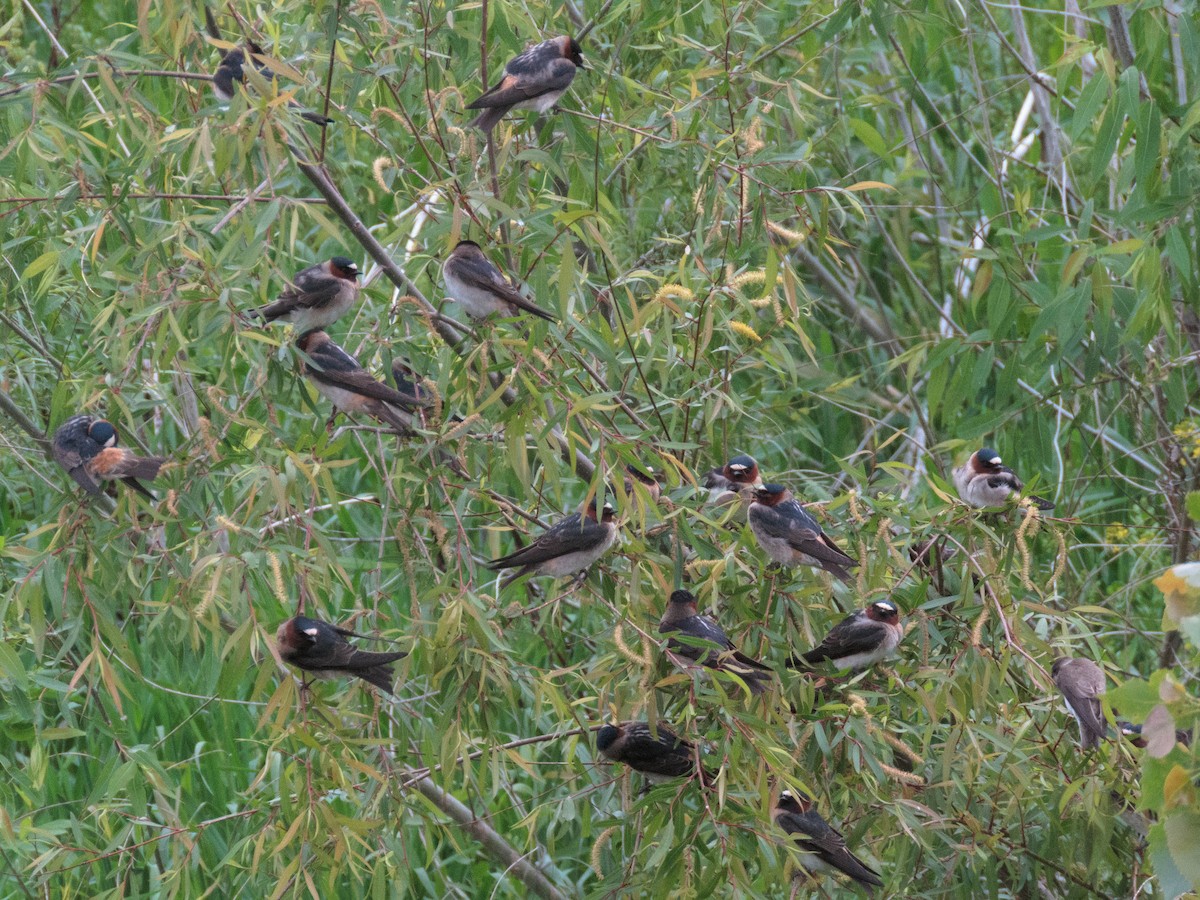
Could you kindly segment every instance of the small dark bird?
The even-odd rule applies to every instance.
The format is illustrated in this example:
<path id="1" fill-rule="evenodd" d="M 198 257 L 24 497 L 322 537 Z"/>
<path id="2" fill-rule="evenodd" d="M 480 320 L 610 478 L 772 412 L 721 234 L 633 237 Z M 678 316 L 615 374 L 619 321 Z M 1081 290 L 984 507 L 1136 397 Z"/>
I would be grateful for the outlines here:
<path id="1" fill-rule="evenodd" d="M 389 694 L 393 693 L 393 672 L 391 663 L 406 656 L 407 652 L 372 652 L 357 649 L 347 641 L 347 637 L 364 637 L 341 627 L 319 620 L 302 616 L 297 616 L 280 624 L 277 633 L 277 642 L 280 658 L 285 662 L 320 678 L 331 678 L 341 675 L 358 677 Z"/>
<path id="2" fill-rule="evenodd" d="M 119 479 L 151 500 L 156 497 L 136 479 L 154 480 L 165 461 L 166 457 L 140 457 L 131 451 L 117 446 L 118 441 L 116 430 L 108 421 L 84 414 L 70 418 L 57 429 L 52 440 L 53 457 L 80 486 L 94 496 L 102 493 L 99 481 Z"/>
<path id="3" fill-rule="evenodd" d="M 624 487 L 626 495 L 633 495 L 634 484 L 640 485 L 647 491 L 652 501 L 657 501 L 661 495 L 661 486 L 656 477 L 653 469 L 627 464 L 625 470 L 627 474 L 624 480 Z"/>
<path id="4" fill-rule="evenodd" d="M 1070 710 L 1078 723 L 1080 731 L 1080 748 L 1085 751 L 1096 748 L 1107 735 L 1108 727 L 1104 717 L 1099 695 L 1105 693 L 1106 683 L 1103 670 L 1091 660 L 1080 658 L 1057 658 L 1053 663 L 1051 672 L 1052 678 L 1064 697 Z"/>
<path id="5" fill-rule="evenodd" d="M 787 566 L 808 565 L 826 570 L 845 583 L 850 583 L 849 567 L 857 566 L 858 562 L 843 552 L 823 531 L 820 525 L 800 504 L 786 487 L 775 484 L 765 484 L 756 489 L 748 513 L 750 526 L 761 547 L 774 562 Z"/>
<path id="6" fill-rule="evenodd" d="M 236 92 L 235 84 L 245 84 L 245 69 L 247 65 L 247 55 L 262 57 L 266 54 L 256 42 L 248 41 L 245 49 L 234 48 L 224 52 L 213 77 L 213 92 L 219 99 L 226 102 L 232 100 Z M 334 120 L 303 108 L 294 101 L 289 101 L 289 107 L 298 111 L 300 116 L 308 121 L 321 126 L 332 124 Z M 260 75 L 268 81 L 275 81 L 275 74 L 267 65 L 259 63 L 255 68 Z"/>
<path id="7" fill-rule="evenodd" d="M 398 391 L 406 396 L 414 398 L 423 404 L 428 402 L 431 398 L 427 396 L 428 392 L 422 385 L 422 378 L 399 358 L 394 358 L 391 367 L 391 371 Z"/>
<path id="8" fill-rule="evenodd" d="M 795 668 L 807 669 L 824 661 L 829 661 L 838 669 L 863 669 L 871 666 L 890 655 L 901 642 L 904 632 L 896 606 L 889 601 L 876 601 L 864 609 L 854 613 L 835 626 L 818 646 L 798 657 L 790 657 L 788 665 Z"/>
<path id="9" fill-rule="evenodd" d="M 597 732 L 597 749 L 605 756 L 615 762 L 623 763 L 643 775 L 652 783 L 660 783 L 675 778 L 692 776 L 696 771 L 696 747 L 658 721 L 653 728 L 645 721 L 630 721 L 613 725 L 606 725 Z M 701 768 L 701 781 L 707 783 L 713 776 Z"/>
<path id="10" fill-rule="evenodd" d="M 568 88 L 579 69 L 585 69 L 580 46 L 570 36 L 560 36 L 540 43 L 527 49 L 507 63 L 504 75 L 492 88 L 467 106 L 468 109 L 483 109 L 482 113 L 469 124 L 488 132 L 512 109 L 532 109 L 539 113 L 545 112 L 555 105 Z"/>
<path id="11" fill-rule="evenodd" d="M 247 311 L 247 316 L 261 318 L 267 322 L 282 321 L 292 323 L 300 333 L 326 327 L 332 324 L 353 306 L 359 292 L 358 278 L 360 274 L 356 264 L 347 257 L 335 256 L 329 261 L 311 266 L 298 273 L 289 287 L 273 303 Z"/>
<path id="12" fill-rule="evenodd" d="M 597 496 L 580 512 L 574 513 L 558 521 L 529 545 L 487 564 L 490 570 L 519 569 L 501 583 L 501 589 L 523 576 L 531 573 L 561 577 L 586 570 L 611 548 L 618 536 L 613 507 L 606 503 L 599 507 L 600 500 Z"/>
<path id="13" fill-rule="evenodd" d="M 802 793 L 795 795 L 786 790 L 781 793 L 778 803 L 772 811 L 772 817 L 776 824 L 791 835 L 801 850 L 801 864 L 811 873 L 843 873 L 868 890 L 883 885 L 879 873 L 869 867 L 849 850 L 843 837 L 816 812 L 810 798 Z"/>
<path id="14" fill-rule="evenodd" d="M 976 508 L 1002 507 L 1014 500 L 1021 499 L 1022 482 L 1011 468 L 1002 464 L 1000 456 L 991 448 L 983 448 L 972 454 L 965 464 L 952 470 L 952 478 L 961 500 Z M 1045 511 L 1053 509 L 1055 504 L 1042 498 L 1029 495 L 1028 499 L 1039 509 Z"/>
<path id="15" fill-rule="evenodd" d="M 744 496 L 743 492 L 750 488 L 757 488 L 763 484 L 757 462 L 753 457 L 746 455 L 738 455 L 729 460 L 725 466 L 710 470 L 705 477 L 704 487 L 709 490 L 708 505 L 731 504 Z"/>
<path id="16" fill-rule="evenodd" d="M 505 317 L 518 315 L 520 310 L 554 322 L 555 317 L 526 299 L 487 258 L 476 243 L 464 240 L 459 242 L 444 263 L 443 276 L 448 295 L 462 306 L 471 317 L 482 319 L 495 313 Z"/>
<path id="17" fill-rule="evenodd" d="M 667 644 L 671 651 L 702 666 L 735 674 L 743 680 L 751 693 L 757 695 L 770 689 L 771 669 L 737 650 L 733 643 L 714 620 L 698 613 L 696 598 L 688 590 L 676 590 L 671 595 L 659 628 L 660 633 L 671 636 Z"/>
<path id="18" fill-rule="evenodd" d="M 362 412 L 381 420 L 401 433 L 410 433 L 413 423 L 408 414 L 423 407 L 426 402 L 417 395 L 401 393 L 375 378 L 350 355 L 330 339 L 323 330 L 305 332 L 297 341 L 297 347 L 308 359 L 301 361 L 302 370 L 310 379 L 319 392 L 333 403 L 337 409 L 347 413 Z"/>

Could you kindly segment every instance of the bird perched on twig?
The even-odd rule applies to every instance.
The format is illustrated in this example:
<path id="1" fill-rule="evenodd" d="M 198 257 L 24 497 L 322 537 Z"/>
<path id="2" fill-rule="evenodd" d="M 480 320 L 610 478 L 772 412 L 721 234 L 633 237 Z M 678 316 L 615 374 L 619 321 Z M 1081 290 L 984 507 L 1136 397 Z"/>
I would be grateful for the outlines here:
<path id="1" fill-rule="evenodd" d="M 448 296 L 459 303 L 474 318 L 485 318 L 490 315 L 514 316 L 523 311 L 554 322 L 555 317 L 525 298 L 484 255 L 478 244 L 464 239 L 458 243 L 443 265 L 443 276 Z"/>
<path id="2" fill-rule="evenodd" d="M 660 783 L 675 778 L 691 776 L 697 772 L 696 747 L 660 722 L 656 722 L 653 728 L 646 721 L 629 721 L 613 725 L 606 725 L 597 732 L 597 749 L 607 758 L 626 765 L 645 776 L 650 783 Z M 701 767 L 699 771 L 702 783 L 709 783 L 714 776 Z"/>
<path id="3" fill-rule="evenodd" d="M 1071 712 L 1077 721 L 1080 732 L 1080 748 L 1084 751 L 1098 747 L 1102 739 L 1106 737 L 1108 730 L 1099 696 L 1105 693 L 1106 683 L 1103 671 L 1096 663 L 1088 659 L 1059 657 L 1053 662 L 1051 675 L 1056 685 L 1062 693 Z"/>
<path id="4" fill-rule="evenodd" d="M 883 885 L 879 873 L 869 867 L 849 850 L 842 835 L 825 821 L 815 810 L 811 798 L 804 794 L 783 790 L 771 815 L 776 824 L 791 835 L 801 850 L 801 863 L 810 873 L 843 873 L 868 890 Z"/>
<path id="5" fill-rule="evenodd" d="M 54 458 L 80 486 L 93 495 L 101 494 L 100 482 L 106 480 L 120 480 L 151 500 L 157 499 L 138 479 L 154 480 L 165 461 L 165 457 L 140 457 L 132 451 L 118 446 L 117 432 L 110 422 L 85 414 L 72 416 L 58 428 L 52 438 L 52 450 Z"/>
<path id="6" fill-rule="evenodd" d="M 363 412 L 391 426 L 403 435 L 411 432 L 413 425 L 410 413 L 428 404 L 417 395 L 405 394 L 378 380 L 360 365 L 356 359 L 330 339 L 324 331 L 316 330 L 301 335 L 296 345 L 307 358 L 301 361 L 302 370 L 309 378 L 320 393 L 332 402 L 337 409 L 347 413 Z"/>
<path id="7" fill-rule="evenodd" d="M 771 669 L 739 651 L 718 624 L 711 618 L 698 613 L 696 598 L 688 590 L 676 590 L 671 595 L 659 627 L 659 632 L 669 636 L 668 647 L 673 653 L 709 668 L 734 674 L 742 679 L 752 694 L 760 694 L 770 689 Z"/>
<path id="8" fill-rule="evenodd" d="M 826 570 L 845 583 L 851 582 L 848 568 L 859 565 L 857 561 L 842 551 L 823 531 L 820 525 L 794 498 L 786 487 L 776 484 L 765 484 L 755 490 L 748 514 L 750 526 L 759 544 L 771 559 L 784 566 L 809 565 Z"/>
<path id="9" fill-rule="evenodd" d="M 558 521 L 529 545 L 488 563 L 490 570 L 518 569 L 501 583 L 501 588 L 530 573 L 560 577 L 576 573 L 585 574 L 587 569 L 609 550 L 617 539 L 617 527 L 612 506 L 596 497 L 582 511 L 574 513 Z"/>
<path id="10" fill-rule="evenodd" d="M 579 44 L 569 36 L 561 36 L 541 42 L 527 49 L 506 64 L 504 74 L 495 85 L 466 107 L 484 110 L 470 124 L 488 133 L 512 109 L 532 109 L 539 113 L 545 112 L 555 105 L 570 85 L 578 70 L 586 69 Z"/>
<path id="11" fill-rule="evenodd" d="M 330 326 L 353 306 L 359 292 L 359 270 L 352 260 L 343 256 L 336 256 L 327 261 L 311 266 L 297 273 L 291 284 L 273 303 L 247 311 L 246 316 L 264 319 L 267 323 L 278 321 L 291 322 L 300 333 Z"/>
<path id="12" fill-rule="evenodd" d="M 393 693 L 393 676 L 392 663 L 406 656 L 408 652 L 376 652 L 360 650 L 349 643 L 347 637 L 370 638 L 320 620 L 302 616 L 297 616 L 282 623 L 277 630 L 277 644 L 280 657 L 283 661 L 319 678 L 331 678 L 341 675 L 360 678 L 387 693 Z"/>
<path id="13" fill-rule="evenodd" d="M 877 601 L 846 618 L 836 625 L 818 646 L 798 657 L 793 655 L 788 662 L 790 667 L 806 669 L 828 660 L 838 669 L 863 669 L 873 665 L 890 655 L 901 642 L 904 632 L 896 606 L 889 601 Z"/>
<path id="14" fill-rule="evenodd" d="M 1002 464 L 1001 457 L 991 448 L 982 448 L 971 455 L 963 465 L 952 470 L 952 478 L 961 500 L 976 508 L 1004 507 L 1012 500 L 1021 499 L 1023 484 L 1012 469 Z M 1055 504 L 1040 497 L 1030 495 L 1026 498 L 1040 510 L 1047 511 L 1053 509 Z"/>

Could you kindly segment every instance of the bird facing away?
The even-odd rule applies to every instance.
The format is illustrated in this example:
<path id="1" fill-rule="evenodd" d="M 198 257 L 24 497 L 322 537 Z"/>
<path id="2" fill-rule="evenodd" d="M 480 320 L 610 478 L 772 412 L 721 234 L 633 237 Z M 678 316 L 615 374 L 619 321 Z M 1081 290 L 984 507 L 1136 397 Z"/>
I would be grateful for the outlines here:
<path id="1" fill-rule="evenodd" d="M 770 689 L 771 669 L 737 650 L 733 643 L 712 618 L 699 614 L 695 597 L 688 590 L 676 590 L 671 595 L 659 627 L 659 632 L 670 637 L 667 645 L 671 651 L 702 666 L 735 674 L 743 680 L 752 694 L 760 694 Z"/>
<path id="2" fill-rule="evenodd" d="M 773 561 L 785 566 L 808 565 L 826 570 L 845 583 L 850 583 L 849 567 L 857 566 L 858 562 L 838 548 L 823 531 L 820 525 L 800 504 L 786 487 L 775 484 L 765 484 L 755 490 L 748 514 L 751 528 L 761 547 Z"/>
<path id="3" fill-rule="evenodd" d="M 224 52 L 213 77 L 213 92 L 222 101 L 231 101 L 237 91 L 235 85 L 245 83 L 245 70 L 247 66 L 247 56 L 262 57 L 266 54 L 256 42 L 248 41 L 245 49 L 234 48 Z M 334 123 L 332 119 L 301 108 L 295 101 L 289 101 L 289 107 L 298 111 L 301 117 L 315 124 L 323 126 Z M 261 76 L 268 81 L 275 81 L 275 74 L 264 62 L 253 66 Z M 213 36 L 219 39 L 219 33 Z"/>
<path id="4" fill-rule="evenodd" d="M 709 490 L 708 504 L 721 506 L 734 503 L 741 499 L 746 502 L 752 488 L 760 487 L 763 483 L 756 460 L 749 455 L 737 455 L 730 459 L 724 466 L 710 470 L 705 477 L 704 487 Z"/>
<path id="5" fill-rule="evenodd" d="M 1107 734 L 1108 728 L 1104 716 L 1099 696 L 1105 692 L 1106 684 L 1103 670 L 1093 661 L 1081 658 L 1065 658 L 1059 657 L 1053 663 L 1051 672 L 1052 678 L 1066 700 L 1068 707 L 1078 723 L 1080 731 L 1080 748 L 1084 751 L 1096 748 Z"/>
<path id="6" fill-rule="evenodd" d="M 156 498 L 137 479 L 154 480 L 165 461 L 166 457 L 140 457 L 128 449 L 119 447 L 116 430 L 108 421 L 84 414 L 71 417 L 58 428 L 52 439 L 52 450 L 54 458 L 80 486 L 94 496 L 102 493 L 99 481 L 105 480 L 121 480 L 151 500 Z"/>
<path id="7" fill-rule="evenodd" d="M 660 783 L 675 778 L 692 776 L 696 771 L 696 747 L 660 722 L 655 723 L 654 730 L 646 721 L 629 721 L 613 725 L 606 725 L 597 732 L 597 749 L 610 760 L 624 764 L 644 775 L 651 783 Z M 701 768 L 701 782 L 711 781 L 711 774 Z"/>
<path id="8" fill-rule="evenodd" d="M 960 498 L 968 504 L 976 508 L 1004 507 L 1012 500 L 1020 499 L 1023 484 L 1012 469 L 1002 464 L 1001 457 L 991 448 L 982 448 L 971 455 L 967 462 L 953 470 L 952 478 Z M 1030 494 L 1028 498 L 1039 510 L 1045 511 L 1054 509 L 1054 503 Z"/>
<path id="9" fill-rule="evenodd" d="M 635 484 L 639 485 L 645 489 L 652 501 L 657 501 L 661 495 L 661 483 L 657 480 L 654 470 L 649 467 L 638 466 L 633 464 L 627 464 L 625 468 L 627 474 L 624 480 L 623 485 L 627 496 L 632 496 Z"/>
<path id="10" fill-rule="evenodd" d="M 558 521 L 529 545 L 488 563 L 487 567 L 492 570 L 518 569 L 501 583 L 502 589 L 527 573 L 560 577 L 585 571 L 611 548 L 618 536 L 613 507 L 606 503 L 598 509 L 599 500 L 598 496 L 580 512 L 574 513 Z"/>
<path id="11" fill-rule="evenodd" d="M 358 278 L 360 274 L 356 264 L 347 257 L 336 256 L 325 262 L 308 267 L 297 274 L 290 285 L 273 303 L 247 311 L 248 316 L 264 319 L 267 323 L 278 321 L 291 322 L 300 333 L 323 328 L 332 324 L 353 306 L 359 292 Z"/>
<path id="12" fill-rule="evenodd" d="M 332 402 L 337 409 L 348 413 L 361 412 L 372 416 L 391 426 L 401 433 L 410 433 L 413 423 L 408 413 L 423 407 L 426 403 L 418 395 L 405 394 L 376 379 L 350 355 L 330 339 L 323 330 L 306 332 L 297 340 L 297 348 L 308 357 L 301 361 L 302 369 L 320 393 Z"/>
<path id="13" fill-rule="evenodd" d="M 555 321 L 555 317 L 526 299 L 485 256 L 477 243 L 465 240 L 459 242 L 444 263 L 443 276 L 448 296 L 460 304 L 471 317 L 480 319 L 496 314 L 506 317 L 518 315 L 521 310 L 550 321 Z"/>
<path id="14" fill-rule="evenodd" d="M 512 109 L 532 109 L 539 113 L 545 112 L 554 106 L 566 91 L 579 69 L 585 69 L 580 46 L 570 36 L 561 36 L 541 42 L 527 49 L 506 64 L 504 74 L 494 86 L 466 107 L 484 110 L 470 124 L 488 133 Z"/>
<path id="15" fill-rule="evenodd" d="M 869 867 L 849 850 L 842 835 L 825 821 L 814 809 L 811 799 L 802 793 L 795 794 L 786 790 L 781 793 L 777 804 L 772 811 L 772 817 L 776 824 L 791 835 L 801 850 L 801 863 L 811 874 L 842 872 L 869 891 L 883 885 L 879 873 Z"/>
<path id="16" fill-rule="evenodd" d="M 319 620 L 303 616 L 297 616 L 280 624 L 276 635 L 279 654 L 282 661 L 321 678 L 332 678 L 340 675 L 358 677 L 387 693 L 393 693 L 393 672 L 391 663 L 406 656 L 406 652 L 376 652 L 359 650 L 347 641 L 347 637 L 364 637 L 341 627 Z"/>
<path id="17" fill-rule="evenodd" d="M 890 655 L 901 642 L 904 632 L 896 606 L 889 601 L 877 601 L 846 618 L 835 626 L 818 646 L 798 657 L 790 657 L 788 665 L 796 668 L 807 669 L 824 661 L 829 661 L 838 669 L 863 669 L 871 666 Z"/>

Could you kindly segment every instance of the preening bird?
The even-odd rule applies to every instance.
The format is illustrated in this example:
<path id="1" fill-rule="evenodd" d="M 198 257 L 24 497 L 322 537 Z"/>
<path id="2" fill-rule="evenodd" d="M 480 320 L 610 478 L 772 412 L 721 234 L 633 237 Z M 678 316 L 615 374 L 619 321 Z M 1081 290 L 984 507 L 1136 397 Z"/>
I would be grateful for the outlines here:
<path id="1" fill-rule="evenodd" d="M 407 652 L 376 652 L 360 650 L 349 643 L 348 637 L 364 637 L 344 628 L 316 619 L 298 615 L 279 625 L 276 639 L 280 658 L 285 662 L 320 678 L 343 676 L 358 677 L 387 693 L 393 693 L 394 675 L 391 664 L 406 656 Z"/>
<path id="2" fill-rule="evenodd" d="M 72 416 L 56 430 L 51 443 L 54 459 L 82 487 L 92 495 L 100 495 L 100 481 L 119 479 L 151 500 L 156 498 L 138 479 L 154 480 L 165 461 L 165 457 L 140 457 L 132 451 L 118 446 L 117 432 L 110 422 L 85 414 Z"/>

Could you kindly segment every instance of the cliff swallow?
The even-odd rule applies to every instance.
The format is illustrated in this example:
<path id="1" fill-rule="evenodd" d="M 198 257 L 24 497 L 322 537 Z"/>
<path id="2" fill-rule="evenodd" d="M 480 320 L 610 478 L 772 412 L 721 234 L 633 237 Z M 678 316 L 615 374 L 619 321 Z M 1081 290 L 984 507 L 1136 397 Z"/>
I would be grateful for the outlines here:
<path id="1" fill-rule="evenodd" d="M 214 74 L 212 83 L 214 93 L 220 100 L 228 102 L 233 98 L 236 92 L 235 84 L 244 84 L 248 53 L 253 57 L 262 57 L 266 55 L 257 43 L 248 40 L 246 49 L 234 48 L 224 52 Z M 288 107 L 298 111 L 301 117 L 315 124 L 323 126 L 332 124 L 334 120 L 319 114 L 304 109 L 294 101 L 289 101 Z M 260 63 L 254 67 L 264 79 L 272 83 L 275 79 L 275 73 L 266 65 Z"/>
<path id="2" fill-rule="evenodd" d="M 118 441 L 115 429 L 108 421 L 84 414 L 70 418 L 57 429 L 52 440 L 53 457 L 80 486 L 93 495 L 101 494 L 99 481 L 119 479 L 152 500 L 156 497 L 136 479 L 154 480 L 165 461 L 166 457 L 140 457 L 131 451 L 117 446 Z"/>
<path id="3" fill-rule="evenodd" d="M 849 850 L 843 837 L 816 812 L 810 798 L 802 793 L 795 794 L 786 790 L 781 793 L 778 803 L 772 810 L 772 817 L 776 824 L 791 835 L 801 850 L 801 864 L 811 873 L 843 873 L 869 890 L 883 885 L 879 873 L 869 867 Z"/>
<path id="4" fill-rule="evenodd" d="M 492 88 L 467 106 L 468 109 L 483 109 L 482 113 L 469 124 L 488 132 L 512 109 L 532 109 L 539 113 L 545 112 L 555 105 L 570 85 L 578 69 L 585 69 L 580 47 L 570 36 L 560 36 L 540 43 L 527 49 L 507 63 L 504 75 Z"/>
<path id="5" fill-rule="evenodd" d="M 726 505 L 747 497 L 743 492 L 762 485 L 762 480 L 756 460 L 749 455 L 738 455 L 729 460 L 724 467 L 710 469 L 705 478 L 704 487 L 709 490 L 708 505 Z"/>
<path id="6" fill-rule="evenodd" d="M 560 577 L 584 571 L 608 551 L 616 541 L 617 529 L 613 508 L 606 503 L 598 510 L 599 501 L 598 496 L 580 512 L 573 513 L 557 522 L 530 544 L 510 554 L 489 562 L 487 566 L 490 570 L 519 569 L 501 583 L 501 588 L 530 573 Z"/>
<path id="7" fill-rule="evenodd" d="M 465 240 L 458 243 L 443 265 L 443 276 L 448 296 L 459 303 L 473 318 L 485 318 L 490 315 L 514 316 L 524 311 L 550 321 L 555 321 L 555 317 L 529 301 L 505 278 L 497 267 L 490 262 L 476 243 Z"/>
<path id="8" fill-rule="evenodd" d="M 1002 464 L 1000 456 L 991 448 L 983 448 L 972 454 L 965 464 L 952 470 L 952 478 L 961 499 L 973 507 L 984 508 L 1005 506 L 1012 500 L 1019 499 L 1023 484 L 1012 469 Z M 1054 503 L 1031 495 L 1027 498 L 1039 509 L 1044 511 L 1054 509 Z"/>
<path id="9" fill-rule="evenodd" d="M 765 484 L 756 489 L 748 513 L 750 526 L 760 545 L 772 560 L 783 565 L 810 565 L 826 570 L 845 583 L 851 582 L 847 568 L 859 565 L 857 561 L 840 550 L 823 531 L 820 525 L 794 498 L 788 488 L 775 484 Z"/>
<path id="10" fill-rule="evenodd" d="M 332 402 L 337 409 L 347 413 L 362 412 L 381 420 L 401 433 L 411 432 L 413 423 L 407 414 L 426 405 L 418 395 L 404 394 L 376 379 L 350 355 L 330 339 L 323 330 L 305 332 L 297 341 L 297 347 L 308 358 L 301 360 L 302 372 L 308 376 L 320 393 Z"/>
<path id="11" fill-rule="evenodd" d="M 692 776 L 696 771 L 696 749 L 694 745 L 680 737 L 660 721 L 655 724 L 654 731 L 646 721 L 630 721 L 613 725 L 606 725 L 597 732 L 597 749 L 609 759 L 626 765 L 645 776 L 652 783 L 660 783 L 675 778 Z M 711 781 L 712 775 L 701 768 L 701 782 Z"/>
<path id="12" fill-rule="evenodd" d="M 389 694 L 393 692 L 393 671 L 390 664 L 406 656 L 407 652 L 372 652 L 357 649 L 347 641 L 347 637 L 365 637 L 323 621 L 302 616 L 297 616 L 280 624 L 277 633 L 277 644 L 280 658 L 285 662 L 320 678 L 331 678 L 340 675 L 358 677 Z"/>
<path id="13" fill-rule="evenodd" d="M 676 590 L 671 595 L 659 627 L 659 632 L 670 637 L 668 647 L 673 653 L 706 667 L 732 673 L 740 677 L 752 694 L 760 694 L 770 689 L 771 669 L 737 650 L 733 643 L 712 618 L 698 613 L 696 598 L 688 590 Z"/>
<path id="14" fill-rule="evenodd" d="M 818 646 L 798 657 L 792 656 L 787 663 L 794 668 L 806 669 L 828 660 L 838 669 L 863 669 L 871 666 L 890 655 L 901 642 L 904 632 L 896 606 L 889 601 L 877 601 L 846 618 L 835 626 Z"/>
<path id="15" fill-rule="evenodd" d="M 1084 751 L 1098 747 L 1102 739 L 1106 737 L 1108 729 L 1098 697 L 1105 692 L 1106 684 L 1103 670 L 1091 660 L 1080 658 L 1057 658 L 1053 663 L 1051 672 L 1052 678 L 1066 700 L 1068 707 L 1078 723 L 1080 731 L 1080 748 Z"/>
<path id="16" fill-rule="evenodd" d="M 283 321 L 292 323 L 300 333 L 326 327 L 333 323 L 353 306 L 359 291 L 358 278 L 360 274 L 354 262 L 347 257 L 336 256 L 328 261 L 308 267 L 297 274 L 290 285 L 273 303 L 248 311 L 247 316 L 262 318 L 267 322 Z"/>
<path id="17" fill-rule="evenodd" d="M 626 474 L 623 484 L 626 495 L 632 496 L 635 484 L 639 485 L 646 490 L 652 501 L 657 501 L 661 495 L 661 486 L 652 469 L 636 466 L 628 463 L 625 468 Z"/>

